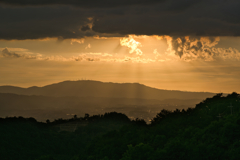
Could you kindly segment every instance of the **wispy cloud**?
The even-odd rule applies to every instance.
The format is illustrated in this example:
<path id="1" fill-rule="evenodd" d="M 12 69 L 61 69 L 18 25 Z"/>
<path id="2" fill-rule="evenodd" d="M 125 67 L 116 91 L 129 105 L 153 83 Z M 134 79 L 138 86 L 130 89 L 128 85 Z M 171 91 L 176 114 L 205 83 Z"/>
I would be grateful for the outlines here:
<path id="1" fill-rule="evenodd" d="M 91 52 L 88 54 L 93 55 L 101 56 L 106 57 L 108 56 L 112 57 L 113 55 L 112 54 L 97 52 L 99 53 L 93 53 Z"/>
<path id="2" fill-rule="evenodd" d="M 91 45 L 89 44 L 84 48 L 86 49 L 90 49 L 91 47 Z"/>
<path id="3" fill-rule="evenodd" d="M 32 59 L 36 59 L 39 57 L 37 55 L 25 54 L 27 53 L 23 54 L 18 53 L 14 52 L 11 52 L 6 48 L 5 47 L 2 51 L 2 56 L 1 54 L 2 57 L 11 58 L 19 58 Z"/>
<path id="4" fill-rule="evenodd" d="M 1 53 L 0 57 L 5 58 L 18 58 L 29 59 L 33 59 L 43 61 L 60 61 L 65 62 L 70 61 L 107 61 L 103 59 L 101 60 L 101 57 L 109 57 L 113 55 L 106 53 L 87 53 L 79 54 L 78 56 L 64 57 L 60 55 L 54 56 L 45 56 L 41 54 L 35 54 L 27 51 L 29 50 L 25 49 L 19 48 L 21 49 L 15 48 L 11 48 L 11 50 L 10 52 L 8 48 L 4 48 Z M 18 53 L 22 51 L 25 51 L 21 53 Z M 15 52 L 11 51 L 14 50 Z"/>
<path id="5" fill-rule="evenodd" d="M 85 42 L 83 41 L 86 39 L 82 38 L 80 39 L 71 39 L 71 44 L 72 46 L 74 42 L 77 43 L 81 44 Z"/>

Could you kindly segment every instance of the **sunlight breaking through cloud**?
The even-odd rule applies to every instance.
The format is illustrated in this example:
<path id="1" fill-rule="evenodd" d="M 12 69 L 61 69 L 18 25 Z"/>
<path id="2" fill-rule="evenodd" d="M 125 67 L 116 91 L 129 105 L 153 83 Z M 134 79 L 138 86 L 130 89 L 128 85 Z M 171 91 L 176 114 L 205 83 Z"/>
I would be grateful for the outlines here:
<path id="1" fill-rule="evenodd" d="M 125 46 L 129 48 L 130 49 L 129 52 L 131 54 L 135 52 L 137 56 L 138 55 L 142 55 L 143 54 L 142 50 L 137 47 L 142 47 L 141 43 L 136 41 L 131 34 L 130 36 L 129 34 L 129 37 L 125 37 L 121 39 L 120 38 L 120 42 L 121 46 Z"/>
<path id="2" fill-rule="evenodd" d="M 41 52 L 31 51 L 25 48 L 0 48 L 0 58 L 25 59 L 32 59 L 46 61 L 90 61 L 113 62 L 118 62 L 155 63 L 159 63 L 169 61 L 183 61 L 187 62 L 194 61 L 216 61 L 220 60 L 222 61 L 229 60 L 240 61 L 240 53 L 238 49 L 232 47 L 226 48 L 219 46 L 220 37 L 204 37 L 188 36 L 182 37 L 160 36 L 142 36 L 130 35 L 127 37 L 104 38 L 109 42 L 113 39 L 118 45 L 126 47 L 129 49 L 129 52 L 121 52 L 125 50 L 123 50 L 118 53 L 107 51 L 103 51 L 101 48 L 98 52 L 95 47 L 99 47 L 95 44 L 93 49 L 90 43 L 92 42 L 88 38 L 82 39 L 70 39 L 66 41 L 69 45 L 69 41 L 72 45 L 75 43 L 87 43 L 79 46 L 83 49 L 78 51 L 73 54 L 51 54 L 49 55 L 45 54 L 41 54 Z M 160 43 L 163 47 L 163 43 L 166 48 L 162 49 L 158 46 Z M 101 38 L 99 41 L 103 41 Z M 64 41 L 60 43 L 65 43 Z"/>

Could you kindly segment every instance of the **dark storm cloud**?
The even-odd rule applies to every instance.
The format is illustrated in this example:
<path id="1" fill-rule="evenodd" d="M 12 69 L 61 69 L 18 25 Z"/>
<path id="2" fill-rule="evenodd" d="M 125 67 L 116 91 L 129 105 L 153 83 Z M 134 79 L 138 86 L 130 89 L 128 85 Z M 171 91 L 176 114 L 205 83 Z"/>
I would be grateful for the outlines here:
<path id="1" fill-rule="evenodd" d="M 162 2 L 166 0 L 20 0 L 0 0 L 0 3 L 10 5 L 15 5 L 24 6 L 29 5 L 33 6 L 46 5 L 71 5 L 81 7 L 91 8 L 95 7 L 99 8 L 100 7 L 116 7 L 120 6 L 137 5 L 145 5 Z"/>
<path id="2" fill-rule="evenodd" d="M 83 10 L 77 10 L 70 7 L 19 7 L 15 8 L 9 7 L 0 7 L 0 19 L 1 23 L 0 28 L 0 39 L 34 39 L 50 37 L 56 37 L 59 39 L 84 37 L 85 36 L 92 36 L 95 34 L 91 32 L 84 32 L 86 33 L 81 32 L 80 28 L 90 22 L 87 18 L 91 15 Z"/>
<path id="3" fill-rule="evenodd" d="M 108 15 L 102 16 L 98 20 L 94 22 L 93 30 L 103 33 L 137 34 L 154 35 L 160 35 L 183 36 L 187 35 L 206 36 L 240 36 L 240 10 L 237 8 L 240 8 L 240 2 L 231 3 L 227 1 L 223 3 L 219 2 L 214 3 L 208 2 L 203 1 L 182 10 L 177 9 L 172 11 L 171 5 L 160 5 L 141 7 L 135 7 L 135 10 L 127 10 L 124 16 L 115 15 L 117 16 Z"/>
<path id="4" fill-rule="evenodd" d="M 82 26 L 81 29 L 81 31 L 85 31 L 90 30 L 90 29 L 89 25 L 85 25 L 87 26 Z"/>
<path id="5" fill-rule="evenodd" d="M 61 39 L 72 38 L 81 38 L 87 36 L 105 35 L 103 36 L 120 35 L 124 36 L 129 34 L 146 35 L 168 35 L 176 37 L 180 37 L 188 35 L 193 36 L 240 36 L 240 0 L 234 0 L 165 0 L 159 1 L 155 0 L 129 1 L 101 1 L 97 0 L 87 1 L 75 1 L 37 0 L 33 1 L 27 0 L 19 1 L 15 0 L 9 1 L 0 0 L 1 3 L 0 8 L 0 39 L 33 39 L 51 37 L 61 37 Z"/>

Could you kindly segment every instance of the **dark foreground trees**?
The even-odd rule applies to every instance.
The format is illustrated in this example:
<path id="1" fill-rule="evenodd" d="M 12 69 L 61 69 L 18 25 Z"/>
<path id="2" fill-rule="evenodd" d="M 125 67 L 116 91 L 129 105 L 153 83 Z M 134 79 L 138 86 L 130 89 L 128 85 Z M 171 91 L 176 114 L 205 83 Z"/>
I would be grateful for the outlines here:
<path id="1" fill-rule="evenodd" d="M 30 160 L 34 159 L 39 160 L 67 160 L 135 160 L 188 159 L 200 160 L 203 159 L 240 159 L 240 102 L 238 93 L 234 93 L 225 97 L 219 94 L 196 105 L 196 107 L 191 109 L 170 111 L 166 110 L 162 110 L 152 121 L 151 125 L 147 125 L 140 119 L 131 121 L 123 114 L 115 113 L 107 113 L 103 115 L 87 116 L 81 118 L 76 116 L 72 119 L 66 120 L 60 119 L 53 122 L 43 123 L 36 122 L 33 118 L 27 119 L 20 117 L 0 119 L 0 134 L 1 138 L 0 153 L 0 159 L 5 159 Z M 74 132 L 59 132 L 55 126 L 64 123 L 71 123 L 75 121 L 86 121 L 89 123 L 85 126 L 81 126 Z M 232 115 L 229 106 L 233 106 Z"/>

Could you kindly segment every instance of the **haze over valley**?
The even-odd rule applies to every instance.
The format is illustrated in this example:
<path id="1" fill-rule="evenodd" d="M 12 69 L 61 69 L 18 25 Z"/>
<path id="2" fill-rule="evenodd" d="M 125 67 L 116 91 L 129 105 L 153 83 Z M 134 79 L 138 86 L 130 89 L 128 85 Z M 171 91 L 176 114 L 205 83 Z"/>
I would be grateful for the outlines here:
<path id="1" fill-rule="evenodd" d="M 114 111 L 126 114 L 131 119 L 141 118 L 148 122 L 158 113 L 163 109 L 174 110 L 177 108 L 180 109 L 194 108 L 196 104 L 208 97 L 212 97 L 216 93 L 202 92 L 190 92 L 163 90 L 149 87 L 142 84 L 134 83 L 105 83 L 97 81 L 81 80 L 83 81 L 66 81 L 41 87 L 35 87 L 24 88 L 13 86 L 0 86 L 0 117 L 13 116 L 33 117 L 40 121 L 52 120 L 60 118 L 72 118 L 74 115 L 83 116 L 87 113 L 91 115 L 96 115 Z"/>

